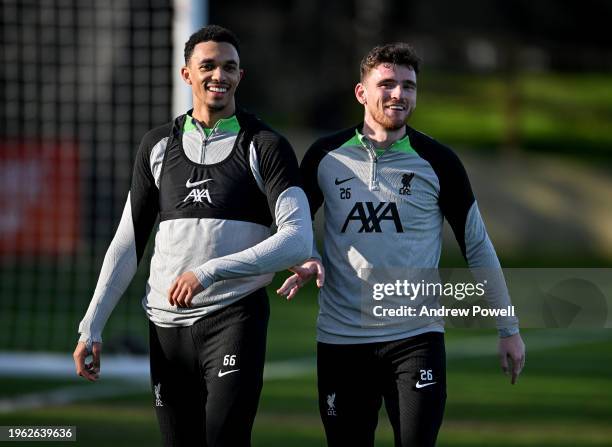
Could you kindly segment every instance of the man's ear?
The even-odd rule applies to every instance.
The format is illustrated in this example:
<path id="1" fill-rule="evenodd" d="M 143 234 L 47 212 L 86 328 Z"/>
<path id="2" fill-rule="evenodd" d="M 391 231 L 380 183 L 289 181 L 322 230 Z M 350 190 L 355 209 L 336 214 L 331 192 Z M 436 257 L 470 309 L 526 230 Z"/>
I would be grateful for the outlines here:
<path id="1" fill-rule="evenodd" d="M 360 82 L 355 87 L 355 96 L 357 100 L 360 104 L 364 105 L 367 103 L 366 96 L 365 86 Z"/>
<path id="2" fill-rule="evenodd" d="M 192 85 L 192 82 L 190 78 L 190 74 L 189 69 L 185 66 L 183 66 L 180 71 L 181 78 L 185 81 L 184 82 L 188 84 L 188 85 Z"/>

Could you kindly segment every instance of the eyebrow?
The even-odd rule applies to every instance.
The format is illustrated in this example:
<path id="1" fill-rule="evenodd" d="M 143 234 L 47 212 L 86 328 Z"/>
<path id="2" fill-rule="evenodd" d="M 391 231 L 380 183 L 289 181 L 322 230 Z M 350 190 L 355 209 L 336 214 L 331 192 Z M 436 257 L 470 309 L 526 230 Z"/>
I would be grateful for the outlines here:
<path id="1" fill-rule="evenodd" d="M 397 82 L 397 81 L 391 78 L 385 78 L 378 81 L 377 85 L 381 85 L 385 83 L 394 82 L 394 83 Z M 399 83 L 406 84 L 406 83 L 410 85 L 411 86 L 416 87 L 417 85 L 415 81 L 407 79 L 407 80 L 400 81 Z"/>
<path id="2" fill-rule="evenodd" d="M 231 59 L 224 61 L 219 62 L 213 58 L 207 58 L 199 61 L 198 65 L 203 65 L 209 63 L 219 63 L 222 65 L 232 64 L 237 66 L 238 64 L 237 60 Z"/>

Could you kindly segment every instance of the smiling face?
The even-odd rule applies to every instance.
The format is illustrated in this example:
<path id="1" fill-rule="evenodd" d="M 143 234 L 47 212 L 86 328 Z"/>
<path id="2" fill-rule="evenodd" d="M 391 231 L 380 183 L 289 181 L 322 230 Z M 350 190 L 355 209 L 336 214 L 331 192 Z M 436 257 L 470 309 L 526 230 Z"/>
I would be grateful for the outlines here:
<path id="1" fill-rule="evenodd" d="M 401 129 L 416 107 L 416 74 L 413 68 L 408 66 L 389 63 L 381 63 L 370 70 L 356 87 L 355 92 L 358 101 L 365 106 L 365 122 L 374 127 L 381 127 L 387 131 Z"/>
<path id="2" fill-rule="evenodd" d="M 186 66 L 181 69 L 181 74 L 186 83 L 192 87 L 194 110 L 206 110 L 208 114 L 223 117 L 231 116 L 235 110 L 235 102 L 234 97 L 236 89 L 244 73 L 239 67 L 239 58 L 237 50 L 232 44 L 225 42 L 206 41 L 198 43 L 194 48 L 193 52 Z"/>

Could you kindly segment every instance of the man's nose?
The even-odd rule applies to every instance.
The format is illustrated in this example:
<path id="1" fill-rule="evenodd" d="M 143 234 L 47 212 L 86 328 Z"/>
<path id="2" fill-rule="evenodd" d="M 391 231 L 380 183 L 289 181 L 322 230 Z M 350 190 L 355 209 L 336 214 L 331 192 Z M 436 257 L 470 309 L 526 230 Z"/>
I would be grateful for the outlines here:
<path id="1" fill-rule="evenodd" d="M 223 67 L 216 67 L 212 72 L 212 78 L 213 80 L 220 81 L 224 79 L 225 78 L 225 74 L 222 68 Z"/>
<path id="2" fill-rule="evenodd" d="M 404 91 L 404 90 L 401 85 L 398 84 L 390 91 L 392 99 L 401 99 L 403 95 Z"/>

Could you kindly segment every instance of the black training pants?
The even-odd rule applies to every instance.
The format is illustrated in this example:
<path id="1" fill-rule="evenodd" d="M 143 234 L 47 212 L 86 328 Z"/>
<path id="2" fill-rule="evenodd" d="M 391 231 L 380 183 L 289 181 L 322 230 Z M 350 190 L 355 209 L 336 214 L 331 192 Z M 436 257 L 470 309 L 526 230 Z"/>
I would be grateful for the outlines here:
<path id="1" fill-rule="evenodd" d="M 187 327 L 162 328 L 150 323 L 150 351 L 153 400 L 163 440 L 164 446 L 250 447 L 250 437 L 262 386 L 269 307 L 268 298 L 263 288 Z"/>
<path id="2" fill-rule="evenodd" d="M 379 412 L 383 399 L 394 433 L 396 447 L 433 447 L 442 421 L 446 398 L 446 382 L 444 337 L 442 333 L 432 332 L 391 342 L 345 345 L 318 343 L 317 369 L 318 373 L 319 407 L 327 438 L 328 446 L 372 447 Z"/>

